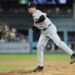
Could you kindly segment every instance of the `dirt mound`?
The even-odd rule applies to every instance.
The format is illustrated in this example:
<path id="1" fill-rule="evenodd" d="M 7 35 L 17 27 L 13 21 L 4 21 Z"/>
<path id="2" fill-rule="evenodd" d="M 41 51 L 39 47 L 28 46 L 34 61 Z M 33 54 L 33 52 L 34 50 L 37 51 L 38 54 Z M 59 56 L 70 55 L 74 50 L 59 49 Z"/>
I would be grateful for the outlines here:
<path id="1" fill-rule="evenodd" d="M 11 70 L 11 71 L 0 71 L 0 75 L 75 75 L 75 64 L 72 65 L 71 64 L 69 64 L 69 62 L 66 61 L 47 61 L 44 63 L 45 65 L 44 65 L 44 70 L 42 72 L 36 72 L 36 73 L 32 72 L 32 70 L 33 68 L 28 68 L 28 69 L 18 69 L 18 70 Z M 33 65 L 29 63 L 29 65 Z M 26 61 L 26 64 L 28 65 Z M 34 64 L 33 66 L 35 66 Z M 10 64 L 13 65 L 13 64 Z M 25 65 L 25 64 L 22 64 Z M 18 64 L 18 65 L 20 65 Z M 24 63 L 24 62 L 23 62 Z M 32 62 L 33 63 L 33 62 Z M 15 63 L 14 64 L 15 64 Z M 34 63 L 35 64 L 35 63 Z"/>

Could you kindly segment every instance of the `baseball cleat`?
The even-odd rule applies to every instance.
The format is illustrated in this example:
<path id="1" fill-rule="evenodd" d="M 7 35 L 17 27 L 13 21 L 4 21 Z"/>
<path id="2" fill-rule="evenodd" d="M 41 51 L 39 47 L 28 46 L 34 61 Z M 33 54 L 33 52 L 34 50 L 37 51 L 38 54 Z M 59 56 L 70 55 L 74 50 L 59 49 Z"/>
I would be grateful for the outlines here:
<path id="1" fill-rule="evenodd" d="M 43 66 L 38 66 L 37 68 L 32 71 L 34 72 L 39 72 L 43 70 Z"/>
<path id="2" fill-rule="evenodd" d="M 71 64 L 75 63 L 75 54 L 74 52 L 71 56 L 71 59 L 70 64 Z"/>

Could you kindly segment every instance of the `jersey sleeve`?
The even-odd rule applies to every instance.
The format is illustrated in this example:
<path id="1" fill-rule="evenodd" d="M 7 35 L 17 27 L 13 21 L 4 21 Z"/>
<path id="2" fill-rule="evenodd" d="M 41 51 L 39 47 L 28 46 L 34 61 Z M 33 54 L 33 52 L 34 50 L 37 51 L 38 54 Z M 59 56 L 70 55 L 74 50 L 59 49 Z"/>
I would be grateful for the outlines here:
<path id="1" fill-rule="evenodd" d="M 40 23 L 44 21 L 45 20 L 45 16 L 43 15 L 41 15 L 37 21 L 36 22 L 36 23 Z"/>
<path id="2" fill-rule="evenodd" d="M 35 15 L 38 20 L 41 15 L 46 15 L 40 11 L 38 11 Z"/>
<path id="3" fill-rule="evenodd" d="M 38 10 L 34 15 L 38 20 L 40 16 L 43 15 L 44 15 L 44 13 Z"/>
<path id="4" fill-rule="evenodd" d="M 46 16 L 46 14 L 38 10 L 33 16 L 34 20 L 34 24 L 35 23 L 39 20 L 40 16 L 43 16 L 41 15 Z"/>

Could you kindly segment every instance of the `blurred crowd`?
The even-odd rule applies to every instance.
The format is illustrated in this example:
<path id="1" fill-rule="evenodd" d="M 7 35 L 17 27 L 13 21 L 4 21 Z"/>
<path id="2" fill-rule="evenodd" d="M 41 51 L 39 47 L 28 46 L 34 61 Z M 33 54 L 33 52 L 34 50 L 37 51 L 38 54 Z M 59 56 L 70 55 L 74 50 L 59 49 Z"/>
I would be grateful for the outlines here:
<path id="1" fill-rule="evenodd" d="M 54 8 L 49 7 L 51 8 L 45 7 L 41 7 L 39 8 L 45 12 L 50 14 L 51 13 L 61 13 L 59 12 L 64 13 L 72 13 L 72 9 L 68 7 L 69 8 L 64 7 L 66 8 L 62 7 L 58 7 L 58 6 Z M 14 8 L 4 9 L 0 7 L 0 12 L 6 12 L 13 13 L 11 12 L 16 13 L 27 13 L 27 10 L 24 8 L 19 8 L 21 7 L 17 8 Z"/>
<path id="2" fill-rule="evenodd" d="M 1 23 L 0 24 L 0 42 L 26 42 L 27 40 L 27 36 L 24 35 L 19 33 L 20 32 L 16 32 L 18 31 L 14 28 L 10 28 L 7 24 Z"/>

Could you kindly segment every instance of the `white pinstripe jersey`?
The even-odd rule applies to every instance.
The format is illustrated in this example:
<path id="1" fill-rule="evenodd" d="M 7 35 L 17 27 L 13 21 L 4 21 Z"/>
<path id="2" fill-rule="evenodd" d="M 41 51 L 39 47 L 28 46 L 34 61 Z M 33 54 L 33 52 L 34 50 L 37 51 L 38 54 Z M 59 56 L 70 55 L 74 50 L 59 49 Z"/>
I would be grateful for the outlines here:
<path id="1" fill-rule="evenodd" d="M 37 10 L 32 14 L 34 21 L 34 25 L 35 23 L 39 18 L 42 14 L 43 15 L 45 16 L 45 20 L 43 22 L 39 23 L 39 29 L 43 29 L 48 27 L 49 24 L 52 24 L 51 20 L 47 17 L 46 13 L 43 12 L 39 10 Z"/>

